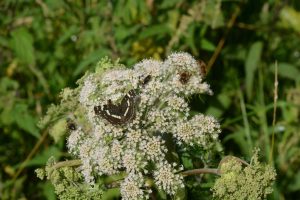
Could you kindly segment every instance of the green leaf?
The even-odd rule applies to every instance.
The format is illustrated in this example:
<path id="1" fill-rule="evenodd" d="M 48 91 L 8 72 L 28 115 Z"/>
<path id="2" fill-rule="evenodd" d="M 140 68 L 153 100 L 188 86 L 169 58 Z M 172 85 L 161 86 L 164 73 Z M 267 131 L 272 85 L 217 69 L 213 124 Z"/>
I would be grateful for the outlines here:
<path id="1" fill-rule="evenodd" d="M 161 4 L 160 2 L 160 6 L 159 4 L 160 9 L 164 9 L 169 8 L 175 6 L 177 5 L 175 4 L 178 4 L 182 2 L 184 0 L 164 0 Z"/>
<path id="2" fill-rule="evenodd" d="M 54 188 L 52 184 L 49 182 L 45 182 L 47 183 L 42 184 L 42 189 L 43 193 L 46 197 L 47 200 L 56 200 L 56 196 L 54 192 Z"/>
<path id="3" fill-rule="evenodd" d="M 195 41 L 195 37 L 194 33 L 196 28 L 196 24 L 192 23 L 188 28 L 187 33 L 188 31 L 186 38 L 186 42 L 187 44 L 191 49 L 194 55 L 198 55 L 198 52 Z"/>
<path id="4" fill-rule="evenodd" d="M 253 43 L 250 48 L 245 64 L 246 80 L 246 87 L 247 97 L 250 99 L 252 95 L 253 84 L 255 72 L 257 70 L 260 60 L 262 52 L 263 47 L 263 43 L 259 41 L 258 41 L 254 43 Z"/>
<path id="5" fill-rule="evenodd" d="M 120 25 L 121 26 L 118 26 L 114 29 L 116 30 L 114 34 L 115 34 L 115 37 L 117 41 L 121 41 L 131 36 L 138 31 L 138 30 L 140 26 L 136 25 L 138 26 L 128 27 L 124 26 Z"/>
<path id="6" fill-rule="evenodd" d="M 165 24 L 157 24 L 159 25 L 155 25 L 145 28 L 139 35 L 139 39 L 142 39 L 157 35 L 167 35 L 171 33 L 171 29 Z"/>
<path id="7" fill-rule="evenodd" d="M 73 73 L 73 76 L 76 76 L 83 72 L 88 66 L 96 63 L 99 59 L 100 58 L 105 56 L 109 54 L 110 52 L 108 50 L 104 49 L 99 49 L 101 50 L 95 51 L 93 52 L 88 55 L 87 58 L 83 59 L 79 64 Z"/>
<path id="8" fill-rule="evenodd" d="M 118 188 L 111 188 L 113 189 L 109 189 L 103 194 L 102 199 L 105 200 L 118 199 L 120 196 L 120 189 Z"/>
<path id="9" fill-rule="evenodd" d="M 182 163 L 185 169 L 193 169 L 193 163 L 191 158 L 189 157 L 191 156 L 186 155 L 181 157 Z"/>
<path id="10" fill-rule="evenodd" d="M 24 28 L 20 28 L 15 30 L 11 33 L 12 37 L 11 42 L 11 47 L 15 53 L 17 58 L 18 58 L 23 62 L 27 64 L 34 64 L 35 60 L 34 52 L 33 41 L 31 34 Z"/>
<path id="11" fill-rule="evenodd" d="M 8 126 L 6 125 L 11 125 L 14 121 L 14 113 L 12 111 L 12 105 L 6 105 L 0 115 L 0 120 L 1 124 L 5 125 Z"/>
<path id="12" fill-rule="evenodd" d="M 287 63 L 278 63 L 278 75 L 285 78 L 291 79 L 297 81 L 299 81 L 300 79 L 300 70 L 295 66 L 291 64 Z M 271 69 L 274 73 L 274 64 L 270 66 Z"/>
<path id="13" fill-rule="evenodd" d="M 34 117 L 29 114 L 28 106 L 24 104 L 18 104 L 13 108 L 12 112 L 14 116 L 14 119 L 18 126 L 22 129 L 29 133 L 33 136 L 37 138 L 39 138 L 40 135 L 37 127 L 36 126 L 37 121 Z"/>
<path id="14" fill-rule="evenodd" d="M 215 46 L 213 43 L 208 40 L 204 38 L 202 38 L 200 42 L 202 50 L 203 49 L 209 51 L 214 51 L 216 47 Z"/>

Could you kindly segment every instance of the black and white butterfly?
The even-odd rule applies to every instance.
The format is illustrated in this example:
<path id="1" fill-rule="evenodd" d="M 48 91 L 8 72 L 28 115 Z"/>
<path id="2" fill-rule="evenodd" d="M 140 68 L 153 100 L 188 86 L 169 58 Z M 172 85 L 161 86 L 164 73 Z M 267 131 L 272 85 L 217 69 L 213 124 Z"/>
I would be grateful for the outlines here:
<path id="1" fill-rule="evenodd" d="M 113 104 L 111 100 L 110 101 L 109 99 L 107 104 L 102 106 L 96 106 L 94 107 L 94 111 L 96 115 L 99 115 L 111 123 L 115 125 L 119 125 L 124 124 L 132 120 L 135 116 L 136 106 L 137 100 L 136 95 L 134 90 L 130 90 L 123 98 L 120 104 L 116 104 L 118 105 Z"/>

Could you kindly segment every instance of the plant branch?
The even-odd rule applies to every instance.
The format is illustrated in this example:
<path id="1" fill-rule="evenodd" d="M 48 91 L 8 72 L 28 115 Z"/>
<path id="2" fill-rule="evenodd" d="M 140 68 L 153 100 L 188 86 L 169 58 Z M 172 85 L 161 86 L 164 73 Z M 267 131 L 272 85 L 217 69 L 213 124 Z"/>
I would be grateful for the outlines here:
<path id="1" fill-rule="evenodd" d="M 246 162 L 246 161 L 234 156 L 228 155 L 230 156 L 226 156 L 220 161 L 219 165 L 219 169 L 221 165 L 225 162 L 226 162 L 231 159 L 234 159 L 239 162 L 247 166 L 250 166 L 250 164 Z"/>
<path id="2" fill-rule="evenodd" d="M 77 166 L 82 164 L 82 161 L 78 159 L 77 160 L 73 160 L 63 161 L 57 163 L 52 166 L 53 169 L 57 169 L 63 167 L 70 167 Z"/>
<path id="3" fill-rule="evenodd" d="M 227 29 L 223 37 L 219 41 L 215 51 L 214 52 L 214 53 L 210 59 L 207 65 L 207 71 L 208 73 L 215 62 L 221 51 L 222 50 L 225 43 L 225 41 L 229 33 L 229 32 L 233 26 L 236 20 L 239 13 L 240 13 L 240 9 L 238 6 L 237 8 L 233 14 L 232 15 L 228 23 L 227 24 Z"/>
<path id="4" fill-rule="evenodd" d="M 44 130 L 42 135 L 33 148 L 24 161 L 21 163 L 19 168 L 15 175 L 14 174 L 13 180 L 16 180 L 17 178 L 21 173 L 24 169 L 27 163 L 35 154 L 38 150 L 39 148 L 46 138 L 48 134 L 48 129 L 44 129 Z"/>
<path id="5" fill-rule="evenodd" d="M 188 170 L 180 173 L 184 176 L 196 175 L 201 174 L 211 174 L 220 175 L 219 170 L 215 168 L 200 168 L 202 169 L 198 169 Z"/>

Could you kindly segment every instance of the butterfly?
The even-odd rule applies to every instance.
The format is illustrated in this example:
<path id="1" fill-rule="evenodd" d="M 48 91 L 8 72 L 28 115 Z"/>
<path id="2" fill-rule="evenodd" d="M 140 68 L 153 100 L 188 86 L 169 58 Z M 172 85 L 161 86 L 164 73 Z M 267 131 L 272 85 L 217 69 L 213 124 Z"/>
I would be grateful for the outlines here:
<path id="1" fill-rule="evenodd" d="M 117 125 L 121 125 L 126 123 L 132 120 L 135 116 L 136 103 L 137 101 L 136 95 L 134 90 L 130 90 L 123 98 L 120 104 L 116 104 L 118 105 L 113 104 L 111 100 L 110 101 L 109 99 L 107 104 L 102 106 L 96 106 L 94 107 L 94 111 L 96 115 L 99 115 L 108 121 L 112 124 Z"/>

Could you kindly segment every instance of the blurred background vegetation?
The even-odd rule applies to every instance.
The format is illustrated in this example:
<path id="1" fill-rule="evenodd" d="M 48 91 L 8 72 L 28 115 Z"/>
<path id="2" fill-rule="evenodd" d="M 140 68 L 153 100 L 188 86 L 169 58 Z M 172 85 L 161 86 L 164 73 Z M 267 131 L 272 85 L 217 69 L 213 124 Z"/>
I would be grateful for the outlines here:
<path id="1" fill-rule="evenodd" d="M 38 181 L 33 170 L 44 165 L 51 154 L 58 158 L 66 155 L 64 141 L 54 144 L 46 129 L 40 130 L 37 125 L 39 118 L 43 115 L 50 104 L 58 102 L 58 95 L 63 87 L 75 87 L 75 82 L 87 69 L 92 69 L 100 58 L 108 56 L 130 66 L 144 58 L 164 59 L 171 51 L 186 51 L 208 63 L 207 80 L 216 94 L 211 97 L 192 98 L 191 103 L 193 110 L 207 113 L 216 116 L 221 122 L 223 131 L 221 137 L 224 148 L 224 154 L 232 154 L 248 160 L 254 147 L 260 147 L 263 161 L 273 163 L 277 170 L 278 175 L 274 194 L 268 199 L 298 199 L 300 194 L 300 26 L 300 2 L 296 0 L 267 0 L 263 1 L 221 0 L 164 0 L 160 1 L 150 0 L 113 0 L 109 1 L 83 0 L 72 1 L 68 0 L 1 0 L 0 5 L 0 181 L 0 199 L 55 199 L 52 186 L 46 182 Z M 274 103 L 274 81 L 275 61 L 278 65 L 278 77 L 279 81 L 276 120 L 276 125 L 272 127 Z M 275 134 L 274 156 L 270 157 L 271 147 L 271 137 L 273 130 Z M 200 189 L 190 196 L 194 199 L 205 199 Z"/>

